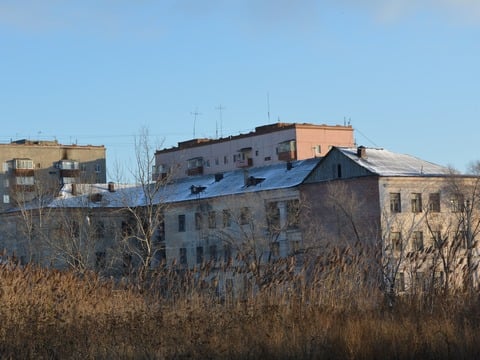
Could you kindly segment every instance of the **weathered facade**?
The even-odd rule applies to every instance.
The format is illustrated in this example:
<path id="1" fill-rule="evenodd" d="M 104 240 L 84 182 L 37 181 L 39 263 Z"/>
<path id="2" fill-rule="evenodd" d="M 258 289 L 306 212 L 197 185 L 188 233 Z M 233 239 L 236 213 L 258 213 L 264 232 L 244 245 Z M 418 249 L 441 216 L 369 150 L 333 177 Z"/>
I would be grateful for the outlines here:
<path id="1" fill-rule="evenodd" d="M 337 243 L 347 247 L 359 242 L 371 245 L 372 255 L 381 265 L 387 285 L 399 291 L 418 291 L 428 288 L 439 288 L 464 284 L 465 277 L 471 277 L 470 281 L 478 287 L 479 248 L 476 240 L 480 221 L 480 199 L 477 193 L 480 178 L 476 176 L 464 176 L 450 173 L 447 169 L 410 156 L 392 153 L 385 149 L 358 148 L 334 148 L 316 168 L 302 186 L 302 191 L 311 201 L 312 211 L 320 219 L 317 223 L 322 243 Z"/>
<path id="2" fill-rule="evenodd" d="M 126 244 L 139 244 L 138 231 L 149 225 L 133 220 L 131 214 L 143 216 L 147 211 L 133 213 L 125 210 L 147 208 L 152 204 L 159 208 L 152 238 L 152 257 L 148 264 L 153 268 L 161 263 L 186 269 L 201 268 L 206 264 L 220 270 L 225 263 L 256 269 L 263 263 L 301 253 L 320 253 L 326 248 L 357 249 L 358 253 L 348 256 L 361 256 L 374 264 L 389 288 L 398 291 L 415 291 L 428 288 L 456 286 L 467 281 L 477 287 L 479 256 L 477 241 L 480 221 L 480 199 L 476 192 L 480 177 L 452 174 L 445 168 L 411 156 L 393 153 L 383 149 L 334 147 L 325 157 L 179 179 L 161 184 L 154 193 L 153 203 L 147 204 L 145 190 L 138 186 L 123 186 L 112 184 L 96 184 L 90 185 L 66 184 L 57 198 L 44 208 L 32 210 L 37 223 L 42 218 L 42 223 L 28 228 L 28 209 L 22 209 L 6 214 L 10 231 L 1 231 L 1 245 L 11 254 L 36 259 L 34 253 L 42 249 L 42 263 L 47 264 L 53 248 L 61 254 L 60 243 L 72 254 L 85 252 L 85 265 L 99 269 L 114 269 L 119 273 L 136 266 L 142 254 Z M 45 229 L 43 247 L 36 245 L 26 249 L 36 235 L 28 237 L 25 229 L 34 229 L 31 234 L 38 234 L 40 229 Z M 223 273 L 223 284 L 228 283 L 234 275 Z M 81 261 L 77 259 L 64 257 L 63 264 Z"/>

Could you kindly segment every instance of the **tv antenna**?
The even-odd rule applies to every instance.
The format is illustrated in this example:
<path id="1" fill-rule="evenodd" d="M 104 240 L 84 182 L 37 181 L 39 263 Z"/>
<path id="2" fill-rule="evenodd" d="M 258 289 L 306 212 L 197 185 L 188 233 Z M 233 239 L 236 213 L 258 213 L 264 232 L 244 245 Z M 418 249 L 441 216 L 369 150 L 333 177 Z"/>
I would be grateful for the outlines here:
<path id="1" fill-rule="evenodd" d="M 200 115 L 202 114 L 198 112 L 198 108 L 196 108 L 194 112 L 190 112 L 192 113 L 190 114 L 194 116 L 193 133 L 193 139 L 197 138 L 196 137 L 196 120 L 198 115 Z"/>
<path id="2" fill-rule="evenodd" d="M 269 92 L 267 92 L 267 115 L 268 121 L 270 124 L 270 107 L 269 96 Z"/>
<path id="3" fill-rule="evenodd" d="M 222 110 L 226 109 L 220 103 L 220 105 L 215 108 L 215 109 L 219 111 L 220 125 L 220 137 L 223 137 L 222 119 Z M 218 138 L 218 125 L 217 123 L 216 134 L 216 138 Z"/>

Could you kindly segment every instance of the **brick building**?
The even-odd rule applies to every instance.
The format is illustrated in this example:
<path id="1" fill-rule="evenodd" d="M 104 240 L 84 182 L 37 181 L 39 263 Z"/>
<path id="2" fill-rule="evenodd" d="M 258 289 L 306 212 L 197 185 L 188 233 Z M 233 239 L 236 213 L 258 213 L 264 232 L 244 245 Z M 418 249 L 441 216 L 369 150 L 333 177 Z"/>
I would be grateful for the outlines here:
<path id="1" fill-rule="evenodd" d="M 106 150 L 104 146 L 80 145 L 66 145 L 60 144 L 56 141 L 47 141 L 20 140 L 5 144 L 0 144 L 0 162 L 2 166 L 0 170 L 0 209 L 6 209 L 19 200 L 24 201 L 32 200 L 35 196 L 50 194 L 59 190 L 62 185 L 69 183 L 91 183 L 106 182 Z"/>

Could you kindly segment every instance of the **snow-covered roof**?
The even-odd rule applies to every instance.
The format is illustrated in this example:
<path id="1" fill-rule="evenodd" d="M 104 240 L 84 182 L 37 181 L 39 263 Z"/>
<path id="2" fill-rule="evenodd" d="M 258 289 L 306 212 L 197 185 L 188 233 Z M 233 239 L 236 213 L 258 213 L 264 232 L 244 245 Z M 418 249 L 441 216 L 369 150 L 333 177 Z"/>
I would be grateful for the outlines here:
<path id="1" fill-rule="evenodd" d="M 320 158 L 309 159 L 291 162 L 289 167 L 284 163 L 255 168 L 242 169 L 226 172 L 220 176 L 214 174 L 182 178 L 165 185 L 157 192 L 155 202 L 170 203 L 232 195 L 243 193 L 248 193 L 293 187 L 301 184 L 318 163 Z M 114 190 L 107 184 L 66 184 L 61 190 L 59 196 L 50 203 L 49 207 L 102 207 L 119 208 L 127 206 L 140 206 L 146 204 L 145 193 L 140 185 L 130 185 L 114 184 Z M 72 186 L 76 188 L 72 195 Z"/>
<path id="2" fill-rule="evenodd" d="M 375 174 L 382 176 L 443 176 L 449 173 L 449 169 L 445 167 L 420 159 L 410 155 L 395 153 L 384 149 L 364 147 L 365 152 L 363 156 L 359 156 L 358 148 L 347 148 L 337 147 L 338 150 L 362 167 Z"/>

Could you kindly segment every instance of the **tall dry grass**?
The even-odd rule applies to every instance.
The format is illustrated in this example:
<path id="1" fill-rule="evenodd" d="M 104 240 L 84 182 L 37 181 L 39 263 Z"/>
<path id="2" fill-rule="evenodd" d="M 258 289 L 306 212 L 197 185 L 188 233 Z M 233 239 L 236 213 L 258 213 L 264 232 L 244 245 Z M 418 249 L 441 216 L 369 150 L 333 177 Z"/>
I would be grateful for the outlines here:
<path id="1" fill-rule="evenodd" d="M 175 271 L 166 269 L 157 276 L 149 289 L 111 280 L 101 279 L 94 274 L 78 274 L 31 267 L 19 267 L 7 265 L 0 267 L 0 358 L 59 359 L 145 358 L 150 359 L 265 359 L 404 359 L 408 358 L 439 359 L 478 358 L 480 354 L 478 339 L 480 322 L 480 305 L 475 298 L 442 299 L 426 302 L 421 298 L 399 298 L 392 309 L 383 305 L 381 292 L 363 282 L 355 266 L 346 267 L 344 262 L 340 269 L 324 264 L 301 272 L 291 273 L 281 264 L 265 273 L 269 279 L 248 296 L 240 297 L 227 301 L 204 285 L 193 272 L 181 275 Z"/>

